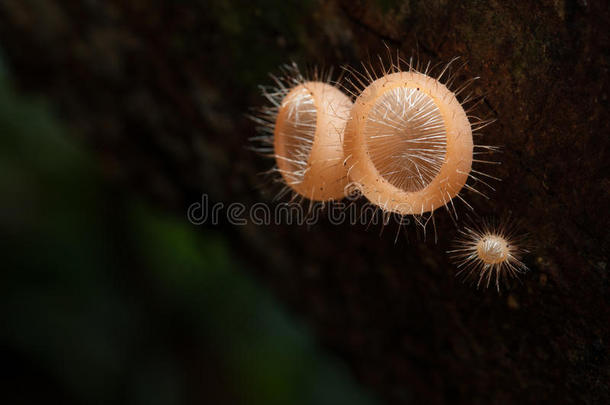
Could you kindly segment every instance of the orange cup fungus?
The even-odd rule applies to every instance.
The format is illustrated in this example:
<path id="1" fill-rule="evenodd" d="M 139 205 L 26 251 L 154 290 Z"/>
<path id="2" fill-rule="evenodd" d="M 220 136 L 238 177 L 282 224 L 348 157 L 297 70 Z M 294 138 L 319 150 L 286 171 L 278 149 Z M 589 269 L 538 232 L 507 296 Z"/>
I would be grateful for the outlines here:
<path id="1" fill-rule="evenodd" d="M 469 177 L 493 189 L 484 181 L 473 174 L 495 178 L 472 169 L 473 162 L 496 163 L 473 158 L 475 147 L 494 151 L 493 147 L 473 144 L 473 132 L 492 122 L 468 115 L 463 106 L 471 97 L 461 102 L 456 97 L 476 78 L 468 80 L 454 91 L 450 90 L 455 74 L 444 85 L 440 80 L 452 63 L 448 63 L 437 78 L 428 75 L 429 65 L 423 73 L 415 69 L 408 62 L 408 70 L 402 71 L 399 57 L 389 70 L 384 69 L 381 77 L 373 77 L 365 67 L 367 75 L 352 71 L 352 75 L 362 88 L 351 95 L 355 97 L 354 103 L 336 87 L 323 80 L 305 81 L 294 64 L 285 77 L 275 79 L 277 87 L 263 89 L 263 93 L 272 104 L 256 120 L 262 124 L 263 138 L 276 161 L 277 169 L 285 185 L 285 192 L 290 191 L 312 200 L 325 201 L 340 199 L 355 186 L 371 202 L 384 211 L 405 215 L 422 215 L 448 205 L 456 196 L 470 207 L 458 193 L 464 188 L 483 194 L 466 183 Z"/>
<path id="2" fill-rule="evenodd" d="M 415 214 L 420 215 L 446 205 L 465 185 L 470 172 L 473 159 L 473 141 L 471 125 L 465 111 L 453 92 L 436 79 L 414 70 L 392 72 L 372 81 L 362 92 L 355 101 L 345 132 L 344 146 L 349 177 L 358 184 L 366 197 L 385 211 L 395 212 L 402 215 Z"/>
<path id="3" fill-rule="evenodd" d="M 285 186 L 284 193 L 290 191 L 314 201 L 329 201 L 343 198 L 345 188 L 348 183 L 347 171 L 343 164 L 344 159 L 343 146 L 343 134 L 352 105 L 350 98 L 337 88 L 326 81 L 317 80 L 309 81 L 304 79 L 294 64 L 289 70 L 289 75 L 281 79 L 275 78 L 277 86 L 271 90 L 263 88 L 263 93 L 273 106 L 262 110 L 260 115 L 254 119 L 262 124 L 263 136 L 257 140 L 265 142 L 276 162 L 275 171 L 279 172 Z"/>
<path id="4" fill-rule="evenodd" d="M 516 224 L 507 219 L 499 223 L 493 220 L 483 220 L 460 229 L 457 237 L 452 244 L 453 248 L 447 252 L 458 268 L 457 275 L 473 281 L 478 287 L 483 286 L 487 288 L 493 283 L 499 292 L 501 282 L 513 278 L 517 278 L 521 274 L 527 272 L 527 266 L 521 261 L 521 257 L 528 252 L 524 247 L 527 243 L 528 237 L 524 234 L 520 233 Z"/>

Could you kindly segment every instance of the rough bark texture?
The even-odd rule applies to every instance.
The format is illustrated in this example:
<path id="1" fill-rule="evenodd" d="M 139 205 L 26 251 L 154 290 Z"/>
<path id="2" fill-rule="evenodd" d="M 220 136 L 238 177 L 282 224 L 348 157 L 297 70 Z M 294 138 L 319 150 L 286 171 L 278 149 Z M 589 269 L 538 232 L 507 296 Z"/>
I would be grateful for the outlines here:
<path id="1" fill-rule="evenodd" d="M 325 220 L 310 228 L 284 225 L 233 227 L 223 222 L 218 226 L 231 238 L 233 254 L 251 263 L 257 274 L 292 310 L 309 321 L 326 346 L 346 360 L 361 383 L 372 388 L 389 403 L 607 403 L 610 399 L 608 273 L 610 187 L 608 146 L 609 36 L 610 17 L 606 2 L 561 0 L 549 1 L 393 1 L 269 2 L 180 1 L 162 6 L 139 1 L 76 2 L 4 0 L 0 6 L 0 37 L 7 64 L 22 89 L 47 95 L 60 106 L 60 115 L 97 155 L 108 177 L 148 197 L 151 201 L 184 216 L 187 206 L 208 193 L 212 202 L 267 202 L 274 196 L 259 174 L 270 163 L 246 149 L 249 137 L 255 135 L 254 125 L 245 117 L 249 107 L 263 103 L 257 89 L 280 64 L 294 60 L 303 65 L 353 65 L 385 51 L 385 45 L 436 63 L 461 55 L 468 62 L 461 79 L 480 75 L 475 91 L 487 96 L 481 112 L 498 118 L 477 141 L 483 144 L 502 146 L 501 164 L 486 171 L 502 179 L 488 200 L 470 192 L 464 195 L 479 215 L 511 215 L 521 221 L 535 243 L 525 262 L 532 271 L 502 293 L 480 291 L 458 282 L 445 252 L 457 231 L 445 211 L 435 216 L 438 240 L 436 244 L 429 225 L 426 241 L 412 227 L 394 243 L 395 228 L 355 226 L 333 226 Z M 459 205 L 462 219 L 468 207 Z"/>

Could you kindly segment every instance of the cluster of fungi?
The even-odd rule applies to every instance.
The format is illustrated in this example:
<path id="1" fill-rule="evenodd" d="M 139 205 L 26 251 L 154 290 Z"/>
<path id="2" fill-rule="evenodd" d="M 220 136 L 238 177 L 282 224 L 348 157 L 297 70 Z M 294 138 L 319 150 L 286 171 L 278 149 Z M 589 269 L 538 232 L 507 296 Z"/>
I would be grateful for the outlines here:
<path id="1" fill-rule="evenodd" d="M 283 67 L 283 76 L 272 76 L 275 85 L 261 88 L 263 95 L 271 105 L 261 108 L 253 118 L 258 124 L 260 135 L 255 138 L 259 145 L 258 151 L 273 157 L 275 165 L 272 170 L 283 185 L 280 197 L 292 192 L 292 197 L 325 203 L 342 199 L 355 188 L 374 205 L 384 212 L 421 218 L 444 206 L 451 216 L 458 219 L 454 198 L 473 209 L 459 193 L 464 189 L 483 194 L 468 183 L 469 178 L 494 190 L 483 178 L 497 178 L 472 168 L 473 163 L 498 163 L 481 159 L 479 155 L 494 151 L 496 147 L 474 144 L 472 134 L 492 122 L 470 114 L 480 101 L 467 95 L 460 102 L 458 98 L 477 77 L 454 86 L 458 72 L 450 73 L 450 67 L 455 59 L 439 69 L 419 65 L 396 56 L 390 59 L 389 68 L 382 63 L 379 70 L 363 64 L 364 73 L 349 67 L 345 84 L 330 81 L 330 76 L 314 72 L 311 79 L 304 78 L 295 64 Z M 501 279 L 514 277 L 528 269 L 519 259 L 523 251 L 513 236 L 491 222 L 487 222 L 482 226 L 472 225 L 461 230 L 454 249 L 449 252 L 460 273 L 475 281 L 477 286 L 489 286 L 492 282 L 499 289 Z M 432 77 L 433 70 L 440 71 Z"/>

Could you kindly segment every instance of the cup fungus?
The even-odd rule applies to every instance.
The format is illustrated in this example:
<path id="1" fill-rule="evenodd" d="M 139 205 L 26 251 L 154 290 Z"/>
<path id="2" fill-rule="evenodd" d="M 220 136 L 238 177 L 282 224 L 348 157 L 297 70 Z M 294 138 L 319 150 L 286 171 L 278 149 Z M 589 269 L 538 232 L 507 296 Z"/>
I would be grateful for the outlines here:
<path id="1" fill-rule="evenodd" d="M 511 278 L 515 278 L 527 271 L 527 266 L 520 260 L 522 255 L 528 251 L 523 247 L 526 237 L 518 232 L 516 225 L 508 220 L 498 223 L 492 220 L 484 220 L 479 224 L 468 225 L 459 230 L 458 237 L 454 240 L 452 249 L 447 252 L 452 260 L 458 267 L 457 275 L 476 282 L 477 288 L 484 285 L 487 289 L 493 280 L 497 290 L 499 291 L 501 281 Z"/>
<path id="2" fill-rule="evenodd" d="M 343 133 L 352 105 L 351 99 L 331 83 L 328 77 L 320 79 L 321 75 L 315 74 L 313 80 L 306 80 L 299 72 L 298 67 L 294 64 L 284 68 L 285 75 L 279 78 L 272 76 L 276 84 L 273 88 L 262 87 L 263 94 L 271 103 L 270 107 L 263 108 L 254 120 L 260 124 L 261 136 L 254 139 L 264 144 L 258 151 L 267 152 L 275 158 L 276 166 L 273 170 L 281 174 L 280 179 L 285 185 L 280 197 L 291 190 L 298 195 L 316 201 L 329 201 L 343 198 L 347 180 L 347 171 L 343 164 Z"/>
<path id="3" fill-rule="evenodd" d="M 392 63 L 388 72 L 385 68 L 381 77 L 374 77 L 365 66 L 366 75 L 352 71 L 353 78 L 363 87 L 354 104 L 346 127 L 344 140 L 345 162 L 350 179 L 358 184 L 364 196 L 387 212 L 393 212 L 403 215 L 423 215 L 449 203 L 464 187 L 474 189 L 466 184 L 469 176 L 476 178 L 471 174 L 474 147 L 472 132 L 490 123 L 480 119 L 472 125 L 462 105 L 457 97 L 475 78 L 468 81 L 454 91 L 440 81 L 452 62 L 435 78 L 428 75 L 429 64 L 423 73 L 412 67 L 412 62 L 408 63 L 408 71 L 401 70 L 399 57 L 396 64 Z M 454 75 L 448 81 L 453 82 Z"/>

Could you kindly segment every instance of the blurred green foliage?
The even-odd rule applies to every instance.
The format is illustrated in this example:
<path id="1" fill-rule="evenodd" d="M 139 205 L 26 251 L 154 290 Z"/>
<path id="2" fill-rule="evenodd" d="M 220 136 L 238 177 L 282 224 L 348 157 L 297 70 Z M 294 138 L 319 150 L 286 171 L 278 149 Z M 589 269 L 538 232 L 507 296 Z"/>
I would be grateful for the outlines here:
<path id="1" fill-rule="evenodd" d="M 44 100 L 32 100 L 14 92 L 5 72 L 0 77 L 0 184 L 4 196 L 0 201 L 0 225 L 2 229 L 3 264 L 0 273 L 0 341 L 3 364 L 2 402 L 11 404 L 43 402 L 164 404 L 195 403 L 300 404 L 370 404 L 375 402 L 355 384 L 342 364 L 321 351 L 306 329 L 289 317 L 266 291 L 247 276 L 243 264 L 236 261 L 222 234 L 213 230 L 202 231 L 191 226 L 184 219 L 162 213 L 100 179 L 94 160 L 68 140 L 65 130 L 54 120 Z"/>

